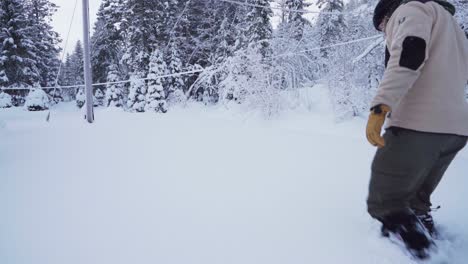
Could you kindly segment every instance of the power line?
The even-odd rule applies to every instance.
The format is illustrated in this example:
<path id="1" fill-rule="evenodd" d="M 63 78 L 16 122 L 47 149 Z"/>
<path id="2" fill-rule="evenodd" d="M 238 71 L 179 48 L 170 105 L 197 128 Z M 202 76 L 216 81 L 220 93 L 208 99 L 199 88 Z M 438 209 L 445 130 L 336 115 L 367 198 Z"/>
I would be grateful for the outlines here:
<path id="1" fill-rule="evenodd" d="M 65 58 L 66 51 L 68 44 L 69 39 L 71 30 L 73 23 L 76 11 L 78 0 L 75 0 L 75 2 L 72 15 L 69 26 L 66 38 L 62 52 L 62 55 L 60 61 L 59 66 L 55 80 L 54 85 L 55 85 L 53 93 L 53 96 L 55 96 L 57 89 L 58 83 L 61 73 L 63 62 Z M 46 119 L 48 122 L 50 119 L 51 111 L 50 108 Z"/>
<path id="2" fill-rule="evenodd" d="M 323 46 L 315 48 L 304 50 L 292 53 L 284 53 L 276 56 L 274 57 L 278 57 L 287 56 L 296 55 L 300 53 L 304 53 L 312 51 L 327 49 L 329 49 L 335 47 L 344 46 L 350 44 L 352 44 L 369 40 L 380 38 L 383 37 L 380 35 L 376 35 L 374 36 L 363 38 L 357 39 L 345 42 L 338 43 L 326 46 Z"/>
<path id="3" fill-rule="evenodd" d="M 333 48 L 361 42 L 374 39 L 381 38 L 381 35 L 374 35 L 374 36 L 362 38 L 344 42 L 334 44 L 295 52 L 285 53 L 279 55 L 273 56 L 276 57 L 290 56 L 294 56 L 298 54 L 313 51 Z M 121 81 L 112 82 L 96 83 L 91 86 L 99 86 L 113 84 L 118 84 L 129 83 L 133 81 L 143 81 L 163 78 L 174 77 L 191 74 L 203 72 L 205 69 L 200 69 L 198 70 L 194 70 L 164 75 L 148 78 L 132 79 Z M 39 89 L 68 89 L 73 88 L 84 87 L 84 83 L 83 85 L 78 85 L 47 87 L 36 87 Z M 27 90 L 36 89 L 36 88 L 28 88 L 24 87 L 18 88 L 14 88 L 8 87 L 10 88 L 1 88 L 4 90 Z"/>
<path id="4" fill-rule="evenodd" d="M 333 15 L 348 14 L 352 14 L 349 12 L 339 12 L 341 11 L 333 12 L 318 11 L 304 10 L 299 10 L 287 9 L 279 7 L 275 7 L 262 5 L 253 4 L 249 3 L 236 1 L 232 0 L 218 0 L 220 1 L 228 3 L 246 6 L 262 8 L 266 9 L 279 10 L 287 12 L 295 13 L 310 14 L 320 14 Z"/>
<path id="5" fill-rule="evenodd" d="M 74 8 L 68 30 L 66 40 L 63 47 L 62 54 L 61 58 L 57 75 L 54 83 L 57 86 L 60 74 L 61 74 L 61 70 L 63 63 L 64 57 L 65 59 L 66 50 L 68 45 L 69 39 L 70 34 L 74 19 L 77 6 L 78 0 L 75 0 Z"/>
<path id="6" fill-rule="evenodd" d="M 133 81 L 142 81 L 158 79 L 171 77 L 175 77 L 185 75 L 203 72 L 204 70 L 205 69 L 201 69 L 197 70 L 194 70 L 177 73 L 164 75 L 148 78 L 131 79 L 122 81 L 111 82 L 97 83 L 91 85 L 94 86 L 100 86 L 112 84 L 118 84 L 129 83 Z M 80 85 L 76 85 L 53 87 L 36 87 L 28 88 L 24 87 L 18 88 L 3 88 L 3 90 L 21 90 L 42 89 L 66 89 L 83 87 L 86 85 L 82 84 Z"/>

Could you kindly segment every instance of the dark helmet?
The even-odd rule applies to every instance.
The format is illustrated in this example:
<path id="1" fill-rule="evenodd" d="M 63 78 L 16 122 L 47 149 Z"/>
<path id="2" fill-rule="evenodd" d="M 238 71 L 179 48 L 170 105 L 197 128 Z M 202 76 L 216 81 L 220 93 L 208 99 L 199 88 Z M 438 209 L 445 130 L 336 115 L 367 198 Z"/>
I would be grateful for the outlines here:
<path id="1" fill-rule="evenodd" d="M 379 25 L 381 24 L 385 17 L 390 17 L 393 13 L 399 6 L 402 2 L 402 0 L 380 0 L 376 7 L 374 11 L 373 22 L 375 28 L 379 31 Z"/>

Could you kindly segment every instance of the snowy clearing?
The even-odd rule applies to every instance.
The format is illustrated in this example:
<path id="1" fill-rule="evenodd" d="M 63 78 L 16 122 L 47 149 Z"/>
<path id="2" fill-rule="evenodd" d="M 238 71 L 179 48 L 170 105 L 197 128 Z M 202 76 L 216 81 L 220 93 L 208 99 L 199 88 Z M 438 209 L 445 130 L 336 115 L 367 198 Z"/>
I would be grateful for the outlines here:
<path id="1" fill-rule="evenodd" d="M 30 112 L 17 108 L 0 110 L 0 263 L 11 264 L 117 264 L 121 263 L 202 264 L 245 264 L 356 263 L 414 263 L 393 244 L 379 237 L 379 225 L 368 217 L 365 206 L 370 164 L 375 150 L 367 142 L 364 135 L 365 119 L 358 119 L 336 124 L 328 104 L 313 101 L 314 108 L 308 111 L 285 114 L 270 121 L 219 106 L 212 108 L 193 105 L 186 108 L 172 109 L 166 114 L 131 114 L 118 109 L 97 109 L 95 125 L 87 124 L 75 106 L 64 104 L 53 109 L 51 123 L 45 123 L 46 112 Z M 468 257 L 468 206 L 465 189 L 468 184 L 468 151 L 464 150 L 453 163 L 434 198 L 434 203 L 442 205 L 442 209 L 435 213 L 436 220 L 445 230 L 451 241 L 441 242 L 440 251 L 429 263 L 465 264 Z"/>

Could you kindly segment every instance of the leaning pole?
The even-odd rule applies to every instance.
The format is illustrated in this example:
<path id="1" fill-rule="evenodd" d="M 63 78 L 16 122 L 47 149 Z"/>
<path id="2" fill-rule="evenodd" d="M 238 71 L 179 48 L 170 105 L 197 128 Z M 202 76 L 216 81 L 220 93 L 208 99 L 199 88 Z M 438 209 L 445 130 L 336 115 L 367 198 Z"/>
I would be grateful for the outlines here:
<path id="1" fill-rule="evenodd" d="M 83 34 L 84 56 L 84 76 L 85 82 L 86 104 L 86 115 L 85 117 L 89 123 L 94 123 L 93 98 L 92 76 L 91 67 L 90 52 L 90 48 L 89 19 L 89 0 L 82 0 L 83 16 Z"/>

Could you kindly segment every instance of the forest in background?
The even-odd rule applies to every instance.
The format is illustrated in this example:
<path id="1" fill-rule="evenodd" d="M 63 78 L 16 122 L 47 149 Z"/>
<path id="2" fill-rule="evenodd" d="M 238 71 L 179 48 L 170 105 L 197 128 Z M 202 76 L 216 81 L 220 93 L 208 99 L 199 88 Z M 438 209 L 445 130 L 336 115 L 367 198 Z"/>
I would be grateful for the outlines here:
<path id="1" fill-rule="evenodd" d="M 250 108 L 260 108 L 268 114 L 274 114 L 285 108 L 294 108 L 294 100 L 284 100 L 283 94 L 319 83 L 327 83 L 337 118 L 359 115 L 365 111 L 384 71 L 384 45 L 381 37 L 344 45 L 333 45 L 378 35 L 372 24 L 372 13 L 377 1 L 373 0 L 330 0 L 305 1 L 301 0 L 257 0 L 235 1 L 207 0 L 103 0 L 99 10 L 91 39 L 93 83 L 101 83 L 131 80 L 127 83 L 101 85 L 94 88 L 95 105 L 121 107 L 128 111 L 139 112 L 151 111 L 165 113 L 172 105 L 182 103 L 189 99 L 209 104 L 236 102 Z M 11 96 L 12 105 L 19 106 L 24 104 L 30 88 L 83 85 L 83 46 L 76 42 L 74 52 L 66 55 L 62 64 L 60 56 L 62 39 L 51 27 L 51 17 L 58 7 L 48 0 L 1 0 L 0 9 L 0 87 L 6 88 L 0 97 Z M 75 100 L 80 108 L 84 103 L 84 93 L 82 88 L 68 89 L 43 89 L 52 103 Z M 457 19 L 468 32 L 468 0 L 457 0 L 452 2 L 457 8 Z M 303 12 L 311 5 L 317 5 L 321 10 L 311 19 Z M 158 77 L 187 71 L 195 73 L 164 78 Z M 279 15 L 279 23 L 273 27 L 272 18 Z"/>

